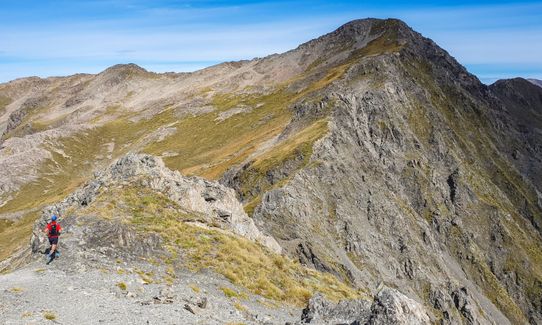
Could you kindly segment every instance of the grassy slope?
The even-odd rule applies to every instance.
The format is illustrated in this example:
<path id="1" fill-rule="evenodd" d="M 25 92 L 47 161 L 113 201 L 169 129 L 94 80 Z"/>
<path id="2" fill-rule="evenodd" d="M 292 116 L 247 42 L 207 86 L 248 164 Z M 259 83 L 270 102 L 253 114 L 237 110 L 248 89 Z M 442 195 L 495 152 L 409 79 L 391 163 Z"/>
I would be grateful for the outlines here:
<path id="1" fill-rule="evenodd" d="M 22 241 L 20 240 L 30 238 L 34 222 L 38 216 L 38 213 L 34 212 L 29 212 L 16 221 L 4 220 L 0 220 L 0 260 L 3 260 L 7 258 L 14 252 L 21 247 L 22 244 L 28 244 L 27 240 Z"/>
<path id="2" fill-rule="evenodd" d="M 0 96 L 0 116 L 4 114 L 5 112 L 5 107 L 11 103 L 11 99 L 5 96 Z"/>
<path id="3" fill-rule="evenodd" d="M 160 127 L 176 122 L 177 132 L 163 141 L 149 144 L 142 151 L 154 154 L 161 154 L 167 151 L 179 152 L 177 156 L 164 159 L 168 166 L 189 175 L 198 175 L 213 179 L 221 176 L 224 171 L 233 165 L 241 162 L 262 143 L 282 132 L 291 119 L 291 113 L 287 106 L 300 94 L 288 94 L 282 90 L 275 93 L 261 96 L 216 95 L 213 102 L 217 109 L 213 112 L 179 119 L 174 111 L 168 108 L 147 120 L 131 121 L 129 114 L 123 114 L 119 107 L 117 119 L 48 144 L 53 157 L 40 167 L 40 178 L 23 186 L 8 203 L 0 208 L 0 213 L 8 213 L 25 210 L 36 210 L 43 206 L 60 200 L 73 191 L 88 179 L 93 171 L 110 163 L 106 157 L 110 154 L 114 159 L 134 148 L 138 151 L 144 144 L 144 137 Z M 219 113 L 241 104 L 254 106 L 263 103 L 250 112 L 236 115 L 221 122 L 216 120 Z M 12 226 L 27 236 L 30 223 L 18 222 Z M 114 150 L 110 153 L 107 146 L 111 143 L 115 143 Z M 20 241 L 20 245 L 24 245 L 24 241 Z"/>
<path id="4" fill-rule="evenodd" d="M 183 118 L 176 126 L 177 132 L 160 142 L 153 142 L 143 150 L 149 154 L 161 155 L 165 152 L 175 152 L 176 156 L 164 158 L 164 161 L 169 168 L 179 170 L 185 174 L 202 176 L 211 179 L 218 179 L 226 169 L 240 162 L 256 149 L 258 145 L 279 134 L 290 121 L 291 115 L 288 106 L 294 95 L 280 89 L 268 95 L 246 95 L 218 94 L 213 98 L 212 105 L 216 108 L 214 112 Z M 220 113 L 240 106 L 251 107 L 251 112 L 237 114 L 223 121 L 217 120 Z"/>
<path id="5" fill-rule="evenodd" d="M 258 244 L 213 228 L 206 229 L 189 224 L 185 221 L 204 221 L 201 217 L 184 213 L 176 204 L 160 193 L 133 184 L 121 188 L 115 187 L 102 192 L 90 206 L 74 212 L 81 215 L 94 215 L 101 218 L 113 219 L 133 225 L 144 232 L 155 232 L 165 239 L 170 255 L 162 259 L 172 267 L 179 266 L 186 267 L 194 271 L 209 269 L 223 275 L 234 284 L 244 287 L 252 292 L 277 301 L 302 306 L 316 291 L 321 292 L 333 300 L 358 297 L 362 294 L 330 275 L 306 268 L 283 256 L 275 254 Z"/>

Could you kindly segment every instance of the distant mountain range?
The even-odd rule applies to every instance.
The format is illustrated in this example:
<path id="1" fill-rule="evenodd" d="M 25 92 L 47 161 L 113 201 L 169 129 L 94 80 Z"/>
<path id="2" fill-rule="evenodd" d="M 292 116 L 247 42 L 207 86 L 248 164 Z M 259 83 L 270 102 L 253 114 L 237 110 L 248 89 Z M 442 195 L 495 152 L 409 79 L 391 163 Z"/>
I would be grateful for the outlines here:
<path id="1" fill-rule="evenodd" d="M 59 320 L 64 323 L 144 323 L 152 315 L 151 323 L 237 323 L 296 322 L 366 324 L 542 324 L 542 89 L 539 82 L 520 78 L 501 80 L 487 87 L 439 46 L 396 19 L 366 19 L 352 21 L 331 32 L 287 52 L 247 61 L 228 62 L 191 73 L 152 73 L 134 64 L 116 65 L 100 73 L 50 78 L 25 77 L 0 85 L 0 270 L 13 273 L 0 276 L 4 322 L 20 322 L 21 314 L 29 310 L 28 322 L 42 322 L 40 299 L 52 299 Z M 39 252 L 48 245 L 40 230 L 54 212 L 67 227 L 61 239 L 62 256 L 45 270 Z M 84 314 L 66 307 L 75 299 L 86 307 Z M 59 277 L 70 285 L 44 287 Z M 116 314 L 114 305 L 125 312 Z"/>
<path id="2" fill-rule="evenodd" d="M 542 80 L 535 79 L 529 78 L 531 79 L 526 79 L 529 81 L 538 86 L 542 87 Z"/>

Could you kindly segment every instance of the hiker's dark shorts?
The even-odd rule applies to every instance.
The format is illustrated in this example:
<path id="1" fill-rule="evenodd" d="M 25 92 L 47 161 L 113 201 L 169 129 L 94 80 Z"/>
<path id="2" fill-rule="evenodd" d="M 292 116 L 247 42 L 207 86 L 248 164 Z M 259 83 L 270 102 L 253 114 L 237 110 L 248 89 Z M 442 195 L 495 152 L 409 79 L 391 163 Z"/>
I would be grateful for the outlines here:
<path id="1" fill-rule="evenodd" d="M 49 237 L 49 241 L 50 245 L 57 245 L 58 243 L 58 237 Z"/>

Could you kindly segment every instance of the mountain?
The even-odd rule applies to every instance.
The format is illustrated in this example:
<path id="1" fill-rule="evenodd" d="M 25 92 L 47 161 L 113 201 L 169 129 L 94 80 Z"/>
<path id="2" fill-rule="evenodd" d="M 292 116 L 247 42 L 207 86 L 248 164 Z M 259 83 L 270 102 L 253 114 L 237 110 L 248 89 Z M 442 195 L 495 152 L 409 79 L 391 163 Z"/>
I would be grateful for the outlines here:
<path id="1" fill-rule="evenodd" d="M 63 256 L 46 270 L 58 270 L 76 288 L 89 281 L 96 283 L 98 296 L 113 290 L 118 297 L 107 301 L 137 311 L 159 289 L 169 288 L 195 312 L 184 321 L 264 323 L 261 314 L 281 322 L 362 323 L 517 324 L 542 322 L 542 163 L 542 89 L 519 77 L 485 86 L 439 46 L 398 20 L 363 19 L 350 22 L 291 51 L 249 61 L 229 62 L 191 73 L 154 74 L 132 64 L 114 66 L 96 75 L 20 79 L 0 85 L 0 170 L 1 266 L 14 271 L 2 277 L 2 287 L 10 292 L 10 305 L 37 309 L 24 294 L 10 291 L 9 286 L 36 283 L 37 254 L 45 243 L 38 231 L 53 211 L 67 224 Z M 201 310 L 187 292 L 190 277 L 208 280 L 205 297 L 224 306 Z M 135 281 L 139 275 L 147 285 L 133 285 L 141 291 L 137 309 L 117 281 Z M 148 310 L 173 317 L 177 314 L 162 303 L 170 296 L 156 294 L 159 306 Z M 60 318 L 83 323 L 83 316 L 60 310 Z M 91 272 L 86 280 L 82 273 L 97 265 L 104 270 L 103 280 Z M 54 294 L 61 299 L 77 294 L 60 292 Z M 103 236 L 95 236 L 93 229 L 107 229 Z M 107 322 L 126 322 L 128 315 Z M 9 319 L 27 312 L 16 309 Z M 99 303 L 87 299 L 91 309 Z"/>

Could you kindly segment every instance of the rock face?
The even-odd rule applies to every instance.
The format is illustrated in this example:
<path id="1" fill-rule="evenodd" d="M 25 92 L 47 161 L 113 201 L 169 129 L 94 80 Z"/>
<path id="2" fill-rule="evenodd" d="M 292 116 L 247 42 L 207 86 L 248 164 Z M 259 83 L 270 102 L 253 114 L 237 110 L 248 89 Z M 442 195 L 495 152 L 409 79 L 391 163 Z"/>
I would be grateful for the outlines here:
<path id="1" fill-rule="evenodd" d="M 0 157 L 0 206 L 0 216 L 5 218 L 43 209 L 43 202 L 55 202 L 62 188 L 90 180 L 89 170 L 99 169 L 129 152 L 145 152 L 161 156 L 164 161 L 143 155 L 130 155 L 121 159 L 61 203 L 44 209 L 44 215 L 65 212 L 70 206 L 88 204 L 103 187 L 136 180 L 145 187 L 161 192 L 191 213 L 218 221 L 226 230 L 250 238 L 318 270 L 329 272 L 373 293 L 375 304 L 347 302 L 332 307 L 315 298 L 305 317 L 342 322 L 380 323 L 425 323 L 429 320 L 444 324 L 542 324 L 542 146 L 542 89 L 523 79 L 504 80 L 486 87 L 445 51 L 398 20 L 365 19 L 353 21 L 328 34 L 285 53 L 255 60 L 226 63 L 190 74 L 153 74 L 135 66 L 115 66 L 97 75 L 78 75 L 64 78 L 24 79 L 0 85 L 0 125 L 4 134 Z M 138 236 L 120 227 L 111 237 L 119 245 L 138 245 Z M 160 249 L 160 243 L 150 238 L 149 250 Z M 172 170 L 221 182 L 185 177 Z M 380 282 L 399 290 L 378 290 Z"/>
<path id="2" fill-rule="evenodd" d="M 377 296 L 371 308 L 371 314 L 366 324 L 426 324 L 430 322 L 430 319 L 427 314 L 422 305 L 392 289 L 387 289 L 380 292 Z"/>

